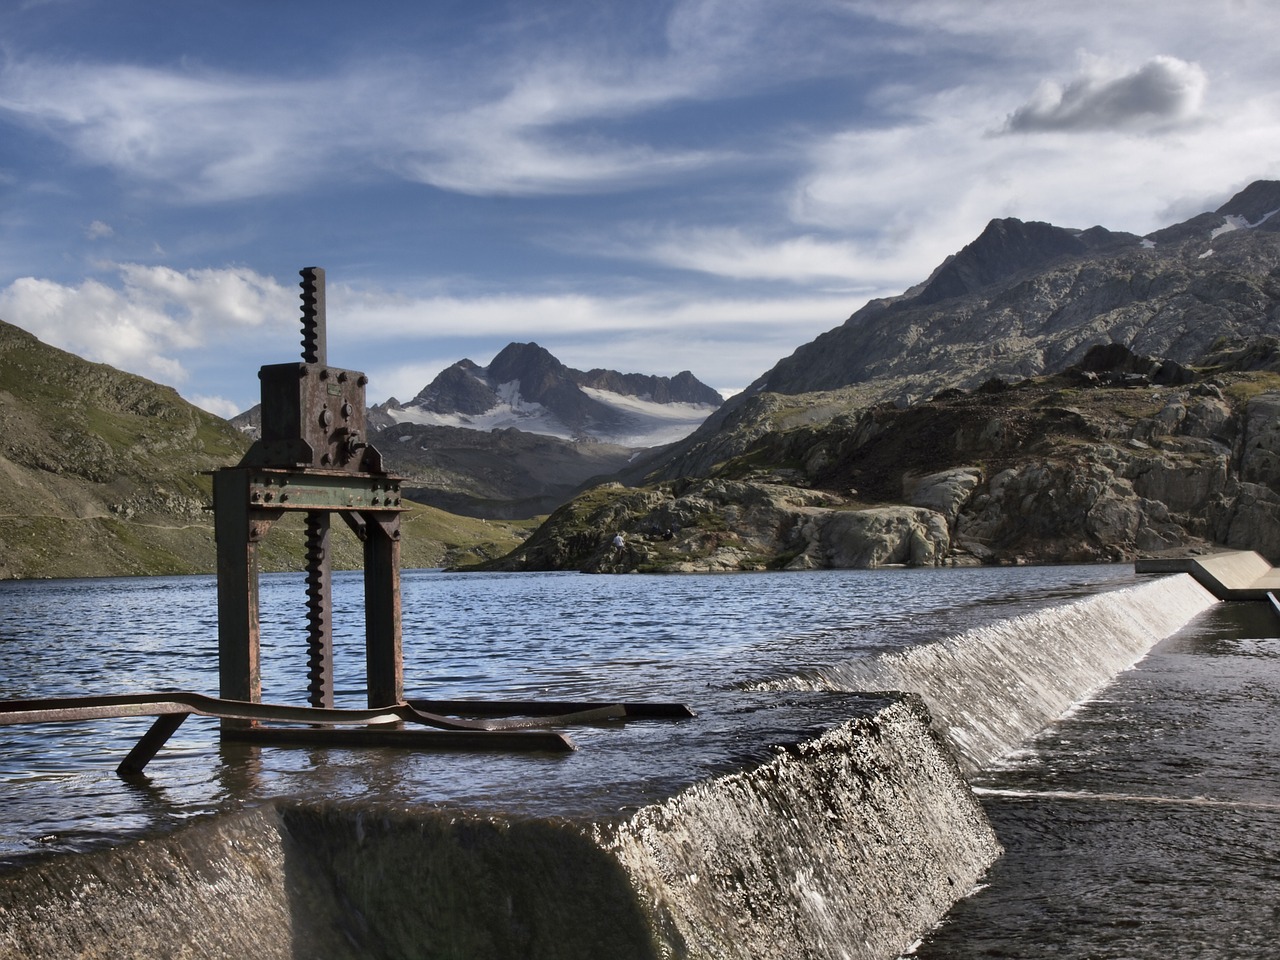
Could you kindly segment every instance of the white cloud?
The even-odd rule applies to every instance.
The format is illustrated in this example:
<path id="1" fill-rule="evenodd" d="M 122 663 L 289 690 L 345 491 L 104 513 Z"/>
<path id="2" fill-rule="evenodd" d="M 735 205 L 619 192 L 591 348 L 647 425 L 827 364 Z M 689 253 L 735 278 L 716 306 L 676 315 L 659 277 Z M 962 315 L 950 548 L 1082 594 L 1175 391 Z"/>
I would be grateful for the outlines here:
<path id="1" fill-rule="evenodd" d="M 1124 97 L 1108 99 L 1118 88 L 1099 83 L 1077 96 L 1080 123 L 1069 129 L 1053 129 L 1046 121 L 1034 136 L 992 135 L 1026 93 L 981 83 L 926 95 L 903 91 L 896 111 L 908 120 L 890 127 L 854 127 L 812 142 L 808 171 L 797 179 L 790 208 L 793 220 L 832 231 L 863 229 L 873 232 L 891 263 L 914 259 L 917 280 L 975 236 L 990 218 L 1011 216 L 1071 227 L 1103 226 L 1142 234 L 1166 224 L 1165 214 L 1188 196 L 1200 197 L 1275 174 L 1280 168 L 1280 98 L 1269 87 L 1231 102 L 1206 105 L 1196 122 L 1177 126 L 1143 125 L 1107 129 L 1089 126 L 1101 113 L 1120 118 Z M 1183 78 L 1185 95 L 1165 116 L 1189 109 L 1206 91 L 1199 86 L 1203 74 L 1199 67 L 1164 60 L 1155 72 Z M 1147 68 L 1138 67 L 1112 76 L 1136 78 Z M 1086 123 L 1083 117 L 1092 106 L 1097 108 Z"/>
<path id="2" fill-rule="evenodd" d="M 541 337 L 686 329 L 691 323 L 700 328 L 761 326 L 798 319 L 806 322 L 821 317 L 839 322 L 851 311 L 849 294 L 728 298 L 697 293 L 662 295 L 613 296 L 605 295 L 516 293 L 469 297 L 432 296 L 419 299 L 367 292 L 355 293 L 340 285 L 330 285 L 328 295 L 329 311 L 344 318 L 339 330 L 329 329 L 329 341 L 353 345 L 412 337 L 508 337 L 519 340 L 536 334 Z"/>
<path id="3" fill-rule="evenodd" d="M 189 402 L 206 411 L 224 419 L 230 419 L 245 411 L 246 407 L 220 396 L 193 395 L 187 398 Z"/>
<path id="4" fill-rule="evenodd" d="M 94 240 L 107 238 L 114 235 L 114 231 L 111 226 L 100 220 L 94 220 L 86 227 L 85 232 L 86 239 Z"/>
<path id="5" fill-rule="evenodd" d="M 329 158 L 331 140 L 320 136 L 324 112 L 305 109 L 310 97 L 333 92 L 316 89 L 314 84 L 192 73 L 124 65 L 9 60 L 0 73 L 0 111 L 43 130 L 70 146 L 88 163 L 113 168 L 144 182 L 159 183 L 176 196 L 201 200 L 238 198 L 310 184 L 314 172 Z M 298 145 L 306 142 L 309 163 L 298 164 Z"/>
<path id="6" fill-rule="evenodd" d="M 1188 120 L 1197 114 L 1203 101 L 1207 80 L 1204 70 L 1199 65 L 1160 55 L 1127 74 L 1113 75 L 1097 64 L 1065 86 L 1049 82 L 1043 84 L 1032 99 L 1011 114 L 1005 127 L 1008 132 L 1126 130 L 1168 125 Z"/>
<path id="7" fill-rule="evenodd" d="M 330 355 L 370 375 L 369 398 L 378 401 L 393 395 L 403 402 L 417 393 L 443 368 L 465 357 L 485 366 L 507 342 L 535 340 L 568 365 L 580 368 L 607 367 L 633 372 L 670 376 L 687 369 L 715 388 L 738 389 L 817 334 L 840 324 L 861 302 L 845 294 L 760 298 L 713 297 L 705 294 L 616 296 L 512 294 L 462 299 L 445 296 L 413 298 L 366 292 L 356 294 L 339 285 L 331 285 L 328 298 L 331 315 L 344 317 L 339 329 L 329 331 Z M 388 361 L 388 344 L 395 344 L 394 360 Z"/>
<path id="8" fill-rule="evenodd" d="M 620 231 L 614 239 L 591 237 L 582 250 L 734 279 L 780 281 L 872 296 L 892 295 L 917 281 L 915 257 L 902 257 L 899 252 L 876 249 L 874 239 L 870 243 L 808 233 L 771 239 L 741 227 L 672 227 L 661 231 L 636 229 Z"/>
<path id="9" fill-rule="evenodd" d="M 30 277 L 20 278 L 0 291 L 0 316 L 57 347 L 174 386 L 187 381 L 190 358 L 209 349 L 240 350 L 245 331 L 274 325 L 301 313 L 296 297 L 273 280 L 242 268 L 178 271 L 168 268 L 124 264 L 117 267 L 120 283 L 117 288 L 91 278 L 72 286 Z"/>
<path id="10" fill-rule="evenodd" d="M 371 403 L 393 395 L 406 402 L 445 367 L 466 356 L 484 365 L 508 342 L 535 339 L 571 366 L 620 368 L 625 372 L 672 375 L 686 369 L 719 390 L 737 390 L 801 344 L 841 322 L 859 303 L 846 294 L 761 298 L 708 297 L 697 293 L 623 296 L 515 292 L 481 297 L 408 296 L 331 284 L 326 292 L 330 315 L 342 321 L 328 326 L 329 357 L 336 363 L 368 373 Z M 185 271 L 123 263 L 117 267 L 117 287 L 93 279 L 74 286 L 25 277 L 0 290 L 0 316 L 64 350 L 181 388 L 190 383 L 189 400 L 226 418 L 257 402 L 256 370 L 263 362 L 282 362 L 297 354 L 299 301 L 294 290 L 244 268 Z M 233 371 L 215 384 L 232 397 L 209 391 L 213 381 L 190 376 L 195 368 Z"/>
<path id="11" fill-rule="evenodd" d="M 718 161 L 717 151 L 661 148 L 573 129 L 580 122 L 604 118 L 610 121 L 693 95 L 679 71 L 663 70 L 661 63 L 627 66 L 492 64 L 495 75 L 460 85 L 422 62 L 404 61 L 331 70 L 301 81 L 130 65 L 10 60 L 0 71 L 0 112 L 59 139 L 89 163 L 118 170 L 139 183 L 156 186 L 172 199 L 208 202 L 303 190 L 339 177 L 372 176 L 379 170 L 462 193 L 537 194 L 578 193 L 647 183 Z"/>

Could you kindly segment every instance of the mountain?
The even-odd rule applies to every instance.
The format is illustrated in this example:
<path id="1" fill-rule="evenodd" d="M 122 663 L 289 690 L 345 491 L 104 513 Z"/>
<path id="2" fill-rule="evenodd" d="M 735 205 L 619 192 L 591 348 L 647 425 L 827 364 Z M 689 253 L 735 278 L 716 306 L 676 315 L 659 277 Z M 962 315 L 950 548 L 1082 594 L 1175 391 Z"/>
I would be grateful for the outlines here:
<path id="1" fill-rule="evenodd" d="M 1082 230 L 1001 218 L 904 295 L 873 302 L 780 362 L 726 403 L 688 438 L 631 465 L 618 476 L 627 484 L 602 485 L 567 504 L 499 567 L 503 569 L 708 570 L 909 564 L 1114 560 L 1223 545 L 1255 550 L 1280 563 L 1280 219 L 1280 183 L 1259 180 L 1216 209 L 1142 237 L 1095 227 Z M 609 545 L 616 532 L 628 540 L 624 552 Z"/>
<path id="2" fill-rule="evenodd" d="M 16 326 L 0 323 L 0 579 L 214 572 L 215 564 L 209 471 L 240 462 L 249 440 L 230 424 L 183 401 L 173 389 L 48 346 Z M 521 540 L 522 529 L 450 517 L 424 506 L 406 513 L 403 561 L 406 566 L 431 566 L 503 553 Z M 283 522 L 263 543 L 264 569 L 300 569 L 304 561 L 301 524 Z M 361 545 L 338 524 L 334 529 L 340 565 L 359 566 Z"/>
<path id="3" fill-rule="evenodd" d="M 574 441 L 597 441 L 621 447 L 640 448 L 665 445 L 688 435 L 724 402 L 722 397 L 686 371 L 671 378 L 622 373 L 599 369 L 584 372 L 568 368 L 537 343 L 510 343 L 484 368 L 465 358 L 442 372 L 412 400 L 402 405 L 393 400 L 372 410 L 377 422 L 457 427 L 484 431 L 507 428 Z"/>
<path id="4" fill-rule="evenodd" d="M 1275 561 L 1280 553 L 1280 338 L 1224 352 L 1199 369 L 1138 357 L 1119 345 L 1098 346 L 1065 372 L 1011 383 L 994 379 L 971 391 L 951 390 L 906 408 L 883 403 L 808 422 L 805 417 L 807 395 L 774 396 L 774 425 L 705 475 L 631 487 L 606 483 L 566 504 L 511 555 L 485 564 L 486 569 L 684 572 L 993 563 L 1117 562 L 1147 556 L 1209 551 L 1217 545 L 1256 550 Z M 624 534 L 623 550 L 611 544 L 616 533 Z"/>
<path id="5" fill-rule="evenodd" d="M 691 434 L 724 400 L 687 371 L 670 378 L 597 369 L 584 372 L 567 367 L 537 343 L 511 343 L 484 368 L 465 358 L 444 370 L 412 400 L 403 405 L 393 398 L 368 410 L 369 439 L 382 453 L 387 470 L 405 479 L 405 494 L 415 501 L 475 519 L 524 520 L 549 513 L 591 482 L 614 475 L 651 455 L 650 450 Z M 256 406 L 230 421 L 252 439 L 260 428 L 260 410 Z"/>
<path id="6" fill-rule="evenodd" d="M 1024 377 L 1061 369 L 1080 360 L 1089 347 L 1103 339 L 1121 343 L 1138 353 L 1191 362 L 1222 336 L 1252 338 L 1270 331 L 1280 291 L 1274 271 L 1280 260 L 1280 182 L 1264 181 L 1252 185 L 1219 209 L 1142 238 L 1097 227 L 1076 230 L 1009 219 L 992 220 L 980 236 L 947 261 L 916 291 L 892 300 L 873 301 L 837 327 L 778 363 L 744 391 L 792 394 L 835 389 L 876 380 L 881 397 L 923 397 L 949 386 L 971 387 L 993 376 Z"/>
<path id="7" fill-rule="evenodd" d="M 978 238 L 940 265 L 925 282 L 896 298 L 872 301 L 834 328 L 780 361 L 714 414 L 701 428 L 669 452 L 654 478 L 697 475 L 736 451 L 761 428 L 752 412 L 768 395 L 834 394 L 821 403 L 861 406 L 887 401 L 906 406 L 949 388 L 970 389 L 994 377 L 1014 380 L 1061 370 L 1079 361 L 1094 344 L 1116 342 L 1138 354 L 1194 363 L 1222 339 L 1246 342 L 1280 330 L 1280 181 L 1258 181 L 1216 210 L 1142 237 L 1095 228 L 1078 230 L 1008 219 L 993 220 Z"/>
<path id="8" fill-rule="evenodd" d="M 545 516 L 592 482 L 613 475 L 627 466 L 637 454 L 634 449 L 605 443 L 582 443 L 506 427 L 488 431 L 402 422 L 388 426 L 372 434 L 372 442 L 383 454 L 388 471 L 404 478 L 405 497 L 458 515 L 478 518 L 512 520 Z"/>

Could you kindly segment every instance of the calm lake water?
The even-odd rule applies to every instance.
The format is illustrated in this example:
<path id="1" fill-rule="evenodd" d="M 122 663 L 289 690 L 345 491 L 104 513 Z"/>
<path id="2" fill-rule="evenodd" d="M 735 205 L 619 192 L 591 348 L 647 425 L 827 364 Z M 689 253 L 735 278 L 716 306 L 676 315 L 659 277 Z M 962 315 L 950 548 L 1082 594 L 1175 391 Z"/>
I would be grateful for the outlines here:
<path id="1" fill-rule="evenodd" d="M 923 958 L 1016 957 L 1131 958 L 1267 956 L 1280 933 L 1278 828 L 1280 632 L 1265 605 L 1221 604 L 1158 647 L 1150 657 L 976 784 L 1007 851 L 978 895 L 962 903 L 942 930 L 918 950 Z M 1136 583 L 1131 566 L 910 570 L 660 577 L 559 574 L 475 575 L 405 570 L 403 582 L 406 691 L 413 698 L 680 700 L 698 709 L 751 683 L 951 635 L 1085 595 Z M 583 749 L 567 760 L 326 749 L 277 749 L 218 743 L 215 721 L 191 717 L 150 766 L 145 779 L 127 783 L 112 772 L 150 720 L 0 728 L 0 870 L 63 851 L 82 851 L 164 831 L 197 817 L 279 796 L 326 797 L 398 803 L 474 805 L 541 812 L 606 781 L 657 775 L 641 763 L 591 770 L 601 732 L 573 731 Z M 217 693 L 216 618 L 212 577 L 0 583 L 0 699 L 178 689 Z M 305 704 L 304 584 L 301 575 L 269 575 L 262 581 L 264 699 Z M 338 574 L 335 590 L 339 706 L 363 706 L 362 585 L 358 575 Z"/>

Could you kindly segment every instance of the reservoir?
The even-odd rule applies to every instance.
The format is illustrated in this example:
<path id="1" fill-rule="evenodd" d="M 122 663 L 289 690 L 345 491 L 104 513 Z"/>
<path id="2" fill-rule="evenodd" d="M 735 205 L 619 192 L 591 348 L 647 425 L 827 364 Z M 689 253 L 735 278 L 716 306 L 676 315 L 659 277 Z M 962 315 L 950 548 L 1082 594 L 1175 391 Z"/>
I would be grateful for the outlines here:
<path id="1" fill-rule="evenodd" d="M 1063 650 L 1127 618 L 1127 599 L 1109 606 L 1093 631 L 1093 599 L 1150 585 L 1127 565 L 641 577 L 403 572 L 406 694 L 417 699 L 679 700 L 700 714 L 690 723 L 633 722 L 572 729 L 579 750 L 568 756 L 418 753 L 400 750 L 290 749 L 219 743 L 214 720 L 190 718 L 137 781 L 117 778 L 113 768 L 150 723 L 147 719 L 0 728 L 0 876 L 73 854 L 106 850 L 252 810 L 278 798 L 402 811 L 457 811 L 534 818 L 624 816 L 698 783 L 772 756 L 773 742 L 830 729 L 858 709 L 842 691 L 911 689 L 921 673 L 948 674 L 923 655 L 957 637 L 973 638 L 1017 659 L 1023 637 Z M 1246 686 L 1244 701 L 1263 711 L 1275 704 L 1268 672 L 1277 642 L 1266 606 L 1219 604 L 1196 616 L 1143 663 L 1012 754 L 997 747 L 1010 733 L 986 720 L 951 743 L 1007 853 L 934 936 L 918 947 L 920 956 L 1167 956 L 1170 944 L 1144 952 L 1134 926 L 1121 924 L 1126 953 L 1091 952 L 1093 908 L 1045 907 L 1099 896 L 1099 869 L 1067 857 L 1083 873 L 1074 879 L 1053 874 L 1045 851 L 1072 849 L 1090 836 L 1119 836 L 1104 813 L 1135 823 L 1134 809 L 1165 824 L 1206 812 L 1223 826 L 1218 873 L 1193 865 L 1205 889 L 1235 884 L 1246 837 L 1276 815 L 1261 785 L 1275 768 L 1270 735 L 1246 738 L 1253 748 L 1224 751 L 1235 727 L 1233 682 Z M 175 690 L 217 692 L 216 619 L 212 577 L 0 583 L 0 698 Z M 303 575 L 279 574 L 262 578 L 263 700 L 301 704 L 306 701 Z M 362 589 L 358 575 L 338 574 L 334 590 L 338 706 L 363 706 Z M 1164 730 L 1155 765 L 1161 776 L 1174 761 L 1197 773 L 1182 792 L 1154 789 L 1156 799 L 1130 809 L 1113 798 L 1145 793 L 1140 731 Z M 1141 890 L 1144 876 L 1163 876 L 1150 850 L 1110 872 Z M 1170 668 L 1181 693 L 1170 715 L 1162 687 L 1140 679 L 1150 663 Z M 1215 716 L 1220 705 L 1223 725 L 1204 745 L 1186 731 L 1191 719 Z M 970 704 L 942 708 L 935 721 L 958 727 Z M 1240 914 L 1267 936 L 1280 927 L 1255 909 Z M 1181 916 L 1164 906 L 1142 918 Z M 1051 892 L 1034 893 L 1037 870 Z M 1045 916 L 1073 929 L 1070 941 Z"/>

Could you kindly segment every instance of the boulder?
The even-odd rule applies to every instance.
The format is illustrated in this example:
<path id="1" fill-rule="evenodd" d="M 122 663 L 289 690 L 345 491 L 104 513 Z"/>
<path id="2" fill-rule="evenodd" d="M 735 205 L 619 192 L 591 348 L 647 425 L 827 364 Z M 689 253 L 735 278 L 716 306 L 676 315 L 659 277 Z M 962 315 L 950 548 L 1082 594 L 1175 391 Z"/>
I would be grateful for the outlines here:
<path id="1" fill-rule="evenodd" d="M 907 475 L 903 479 L 904 495 L 908 505 L 927 508 L 942 514 L 950 526 L 954 523 L 962 507 L 967 503 L 982 480 L 982 470 L 977 467 L 958 467 L 953 469 L 918 477 Z"/>
<path id="2" fill-rule="evenodd" d="M 1244 482 L 1266 485 L 1275 488 L 1280 485 L 1280 393 L 1263 393 L 1250 399 L 1245 406 L 1244 433 L 1241 451 L 1240 479 Z"/>
<path id="3" fill-rule="evenodd" d="M 889 506 L 852 511 L 831 511 L 821 529 L 820 542 L 826 566 L 834 568 L 868 568 L 897 564 L 916 566 L 936 565 L 943 562 L 950 550 L 950 537 L 946 518 L 936 511 L 919 507 Z"/>

